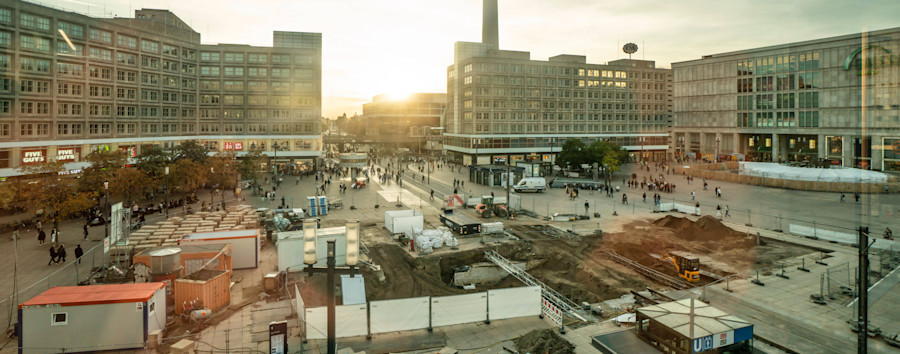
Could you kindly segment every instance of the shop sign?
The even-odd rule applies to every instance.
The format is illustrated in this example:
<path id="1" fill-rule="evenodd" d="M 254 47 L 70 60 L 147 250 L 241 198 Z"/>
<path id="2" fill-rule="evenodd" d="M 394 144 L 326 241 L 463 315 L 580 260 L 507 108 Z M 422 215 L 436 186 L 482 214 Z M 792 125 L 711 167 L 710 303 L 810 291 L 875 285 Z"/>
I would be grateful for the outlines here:
<path id="1" fill-rule="evenodd" d="M 33 164 L 45 162 L 44 150 L 26 150 L 22 152 L 22 164 Z"/>
<path id="2" fill-rule="evenodd" d="M 231 142 L 225 142 L 224 145 L 224 150 L 233 150 L 233 143 Z"/>
<path id="3" fill-rule="evenodd" d="M 243 150 L 243 143 L 241 142 L 225 142 L 224 145 L 224 149 L 227 150 Z"/>
<path id="4" fill-rule="evenodd" d="M 849 71 L 855 68 L 857 76 L 878 74 L 878 68 L 882 68 L 900 65 L 900 55 L 893 54 L 890 50 L 878 45 L 867 45 L 869 46 L 859 48 L 855 50 L 844 60 L 843 67 L 844 71 Z M 864 49 L 868 52 L 869 57 L 864 59 L 859 57 L 862 53 Z M 865 60 L 866 72 L 863 72 L 863 60 Z"/>
<path id="5" fill-rule="evenodd" d="M 76 152 L 74 148 L 65 148 L 63 149 L 58 149 L 57 152 L 57 161 L 74 161 L 75 159 L 75 152 Z"/>

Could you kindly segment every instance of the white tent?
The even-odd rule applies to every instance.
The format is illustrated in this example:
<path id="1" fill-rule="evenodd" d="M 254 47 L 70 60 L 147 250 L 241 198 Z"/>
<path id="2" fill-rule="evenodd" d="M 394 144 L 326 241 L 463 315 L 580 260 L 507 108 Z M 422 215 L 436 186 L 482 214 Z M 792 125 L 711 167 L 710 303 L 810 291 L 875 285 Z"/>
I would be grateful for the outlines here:
<path id="1" fill-rule="evenodd" d="M 888 175 L 884 173 L 853 168 L 810 168 L 792 167 L 774 163 L 754 162 L 739 162 L 739 170 L 741 174 L 753 176 L 793 180 L 827 182 L 868 183 L 887 183 Z"/>

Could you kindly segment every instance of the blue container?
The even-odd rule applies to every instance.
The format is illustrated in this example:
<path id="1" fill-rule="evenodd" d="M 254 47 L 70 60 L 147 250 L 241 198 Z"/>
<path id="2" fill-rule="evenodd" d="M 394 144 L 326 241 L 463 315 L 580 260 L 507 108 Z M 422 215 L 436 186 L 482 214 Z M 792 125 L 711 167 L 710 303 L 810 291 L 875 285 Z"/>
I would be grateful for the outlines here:
<path id="1" fill-rule="evenodd" d="M 309 207 L 308 216 L 313 217 L 317 216 L 316 199 L 315 197 L 308 197 Z"/>
<path id="2" fill-rule="evenodd" d="M 319 214 L 322 215 L 327 215 L 327 200 L 326 196 L 319 196 Z"/>

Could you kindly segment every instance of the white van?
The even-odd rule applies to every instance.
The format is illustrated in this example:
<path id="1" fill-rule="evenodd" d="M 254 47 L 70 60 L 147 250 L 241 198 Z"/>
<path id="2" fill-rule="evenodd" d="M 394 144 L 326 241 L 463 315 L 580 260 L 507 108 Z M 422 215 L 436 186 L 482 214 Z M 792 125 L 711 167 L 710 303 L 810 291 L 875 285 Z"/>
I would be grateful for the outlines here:
<path id="1" fill-rule="evenodd" d="M 521 180 L 516 184 L 512 188 L 517 192 L 543 192 L 547 189 L 547 184 L 545 178 L 541 177 L 526 177 Z"/>

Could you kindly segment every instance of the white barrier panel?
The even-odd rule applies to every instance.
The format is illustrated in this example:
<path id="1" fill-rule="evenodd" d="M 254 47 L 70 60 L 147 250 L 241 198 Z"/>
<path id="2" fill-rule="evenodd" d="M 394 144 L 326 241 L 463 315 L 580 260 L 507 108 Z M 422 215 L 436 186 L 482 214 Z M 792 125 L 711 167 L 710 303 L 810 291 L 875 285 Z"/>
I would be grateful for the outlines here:
<path id="1" fill-rule="evenodd" d="M 676 211 L 688 214 L 697 214 L 697 209 L 692 205 L 687 205 L 676 203 L 660 203 L 659 210 L 664 212 L 671 211 Z"/>
<path id="2" fill-rule="evenodd" d="M 350 337 L 367 335 L 367 324 L 366 322 L 367 312 L 365 303 L 357 305 L 351 305 L 335 306 L 335 313 L 336 337 Z M 327 336 L 327 307 L 306 308 L 306 327 L 307 339 L 325 339 Z"/>
<path id="3" fill-rule="evenodd" d="M 300 324 L 301 331 L 305 333 L 305 325 L 306 321 L 305 316 L 306 316 L 305 305 L 298 288 L 295 284 L 295 310 L 297 314 Z M 301 338 L 303 338 L 303 333 L 301 333 Z"/>
<path id="4" fill-rule="evenodd" d="M 378 301 L 370 301 L 370 328 L 372 334 L 381 333 L 428 328 L 429 324 L 429 314 L 428 309 L 429 301 L 429 297 L 420 297 L 416 298 Z M 363 313 L 363 322 L 365 319 L 365 313 Z"/>
<path id="5" fill-rule="evenodd" d="M 477 293 L 460 295 L 437 297 L 431 297 L 431 303 L 432 327 L 436 327 L 483 321 L 487 319 L 487 293 Z"/>
<path id="6" fill-rule="evenodd" d="M 858 244 L 858 235 L 854 234 L 844 233 L 830 230 L 799 225 L 789 224 L 789 232 L 796 235 L 815 237 L 822 240 L 831 241 L 845 244 L 854 245 Z M 870 239 L 874 238 L 878 239 L 871 247 L 878 249 L 900 249 L 900 243 L 895 240 L 890 240 L 879 238 L 877 234 L 873 234 L 870 229 Z"/>
<path id="7" fill-rule="evenodd" d="M 541 288 L 537 286 L 531 287 L 523 287 L 506 289 L 488 290 L 488 314 L 490 320 L 497 320 L 511 318 L 530 316 L 539 316 L 541 313 Z"/>

